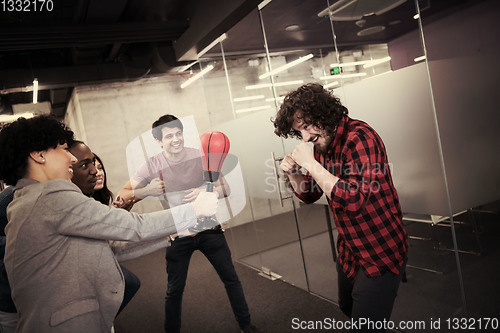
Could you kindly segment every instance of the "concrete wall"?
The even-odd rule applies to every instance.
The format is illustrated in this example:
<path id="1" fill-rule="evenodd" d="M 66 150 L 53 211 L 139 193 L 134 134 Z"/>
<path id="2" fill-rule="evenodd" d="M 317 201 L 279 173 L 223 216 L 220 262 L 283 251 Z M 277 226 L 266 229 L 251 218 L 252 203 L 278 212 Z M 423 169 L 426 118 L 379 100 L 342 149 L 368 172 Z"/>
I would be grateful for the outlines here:
<path id="1" fill-rule="evenodd" d="M 74 92 L 70 107 L 67 112 L 65 121 L 76 132 L 76 137 L 87 143 L 92 150 L 102 158 L 108 175 L 108 186 L 115 195 L 129 178 L 129 172 L 127 168 L 126 147 L 134 138 L 151 129 L 151 124 L 162 115 L 169 113 L 176 115 L 180 118 L 196 114 L 195 120 L 197 128 L 201 132 L 208 130 L 210 126 L 204 90 L 199 86 L 193 85 L 192 89 L 181 90 L 179 86 L 183 80 L 181 77 L 167 77 L 160 79 L 154 79 L 125 83 L 105 84 L 93 86 L 77 87 Z M 136 206 L 135 210 L 139 212 L 155 210 L 160 206 L 146 201 Z"/>
<path id="2" fill-rule="evenodd" d="M 226 202 L 231 205 L 233 215 L 224 227 L 228 227 L 245 223 L 261 218 L 268 217 L 283 210 L 275 198 L 271 204 L 269 198 L 250 197 L 245 200 L 246 185 L 241 183 L 241 179 L 251 175 L 252 166 L 238 164 L 241 157 L 242 145 L 249 144 L 245 139 L 243 143 L 228 129 L 232 126 L 223 125 L 234 120 L 224 71 L 215 71 L 184 89 L 179 85 L 187 79 L 181 76 L 170 76 L 159 78 L 152 78 L 134 82 L 95 85 L 75 88 L 65 121 L 74 131 L 77 138 L 87 143 L 92 150 L 102 158 L 108 177 L 108 186 L 115 195 L 128 180 L 135 170 L 127 168 L 127 147 L 140 136 L 148 140 L 152 123 L 163 115 L 169 113 L 181 118 L 187 117 L 193 119 L 199 135 L 209 130 L 221 130 L 231 138 L 231 157 L 227 158 L 223 170 L 229 180 L 233 182 L 231 196 Z M 135 206 L 133 210 L 140 213 L 163 209 L 158 201 L 144 200 Z M 246 161 L 252 163 L 255 159 L 248 157 Z M 248 122 L 241 125 L 248 128 Z M 226 172 L 226 165 L 231 169 Z M 279 207 L 273 210 L 270 206 Z M 291 206 L 284 209 L 291 210 Z M 265 166 L 263 161 L 260 165 Z"/>

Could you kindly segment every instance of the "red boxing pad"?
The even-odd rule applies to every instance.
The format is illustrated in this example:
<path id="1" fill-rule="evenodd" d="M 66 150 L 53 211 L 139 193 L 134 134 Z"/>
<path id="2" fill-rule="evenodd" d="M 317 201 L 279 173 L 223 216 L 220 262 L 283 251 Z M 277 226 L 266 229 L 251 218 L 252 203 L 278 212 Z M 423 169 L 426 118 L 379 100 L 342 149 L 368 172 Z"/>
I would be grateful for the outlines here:
<path id="1" fill-rule="evenodd" d="M 214 182 L 218 180 L 219 174 L 230 147 L 230 143 L 228 137 L 224 133 L 216 131 L 211 131 L 203 134 L 200 139 L 201 144 L 202 160 L 205 181 Z"/>

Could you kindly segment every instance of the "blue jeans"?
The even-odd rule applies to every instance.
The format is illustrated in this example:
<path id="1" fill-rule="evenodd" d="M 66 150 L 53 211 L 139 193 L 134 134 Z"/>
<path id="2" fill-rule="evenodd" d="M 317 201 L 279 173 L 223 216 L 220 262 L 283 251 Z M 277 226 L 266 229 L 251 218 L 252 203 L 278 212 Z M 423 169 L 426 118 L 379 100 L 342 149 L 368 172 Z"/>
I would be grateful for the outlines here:
<path id="1" fill-rule="evenodd" d="M 133 273 L 121 265 L 120 265 L 124 278 L 125 286 L 124 293 L 124 297 L 121 305 L 116 315 L 117 317 L 125 307 L 131 300 L 139 289 L 140 287 L 140 281 L 138 277 Z"/>
<path id="2" fill-rule="evenodd" d="M 212 233 L 204 232 L 192 237 L 188 236 L 174 240 L 171 246 L 167 248 L 166 254 L 168 282 L 165 305 L 165 332 L 180 332 L 181 320 L 182 298 L 187 276 L 189 263 L 192 255 L 195 250 L 200 250 L 210 262 L 215 269 L 221 280 L 224 284 L 232 309 L 240 328 L 246 328 L 250 323 L 250 316 L 248 308 L 241 283 L 236 273 L 231 257 L 230 251 L 223 233 Z"/>

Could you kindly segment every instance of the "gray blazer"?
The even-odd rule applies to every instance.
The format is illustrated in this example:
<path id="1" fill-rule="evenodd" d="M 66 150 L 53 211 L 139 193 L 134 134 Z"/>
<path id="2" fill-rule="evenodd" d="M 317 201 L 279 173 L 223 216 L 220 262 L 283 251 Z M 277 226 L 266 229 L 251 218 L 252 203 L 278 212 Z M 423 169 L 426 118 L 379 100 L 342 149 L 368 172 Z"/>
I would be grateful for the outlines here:
<path id="1" fill-rule="evenodd" d="M 16 186 L 14 199 L 7 209 L 9 223 L 6 228 L 7 240 L 5 262 L 13 298 L 19 313 L 19 321 L 17 332 L 63 332 L 79 333 L 110 332 L 112 324 L 123 298 L 124 282 L 122 273 L 107 240 L 138 241 L 165 237 L 196 223 L 195 212 L 191 205 L 184 205 L 168 210 L 140 215 L 104 205 L 82 194 L 78 187 L 69 181 L 60 179 L 42 183 L 29 179 L 21 179 Z"/>

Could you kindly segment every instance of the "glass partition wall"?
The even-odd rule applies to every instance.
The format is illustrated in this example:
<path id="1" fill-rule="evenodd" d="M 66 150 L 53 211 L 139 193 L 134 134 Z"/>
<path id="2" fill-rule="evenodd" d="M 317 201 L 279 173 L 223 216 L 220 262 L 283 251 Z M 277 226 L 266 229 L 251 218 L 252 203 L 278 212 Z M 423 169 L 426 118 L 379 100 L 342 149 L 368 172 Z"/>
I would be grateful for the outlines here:
<path id="1" fill-rule="evenodd" d="M 499 290 L 494 277 L 500 273 L 500 228 L 499 219 L 500 177 L 498 173 L 500 162 L 496 147 L 500 140 L 498 107 L 500 100 L 497 90 L 500 74 L 500 67 L 496 61 L 500 54 L 500 37 L 499 33 L 500 5 L 498 1 L 462 1 L 446 8 L 440 21 L 426 15 L 425 7 L 420 8 L 422 15 L 422 37 L 425 41 L 425 54 L 432 90 L 442 158 L 442 167 L 445 171 L 446 183 L 448 191 L 448 214 L 452 232 L 439 231 L 439 249 L 454 257 L 456 265 L 451 265 L 449 270 L 459 275 L 459 281 L 449 281 L 455 285 L 450 291 L 455 291 L 459 286 L 462 291 L 459 316 L 466 314 L 477 319 L 468 321 L 467 329 L 499 330 L 500 305 Z"/>
<path id="2" fill-rule="evenodd" d="M 279 86 L 297 87 L 297 83 L 284 81 L 273 87 L 273 77 L 258 78 L 264 73 L 269 72 L 270 64 L 267 54 L 265 37 L 259 27 L 257 36 L 247 36 L 260 41 L 261 50 L 254 50 L 250 53 L 234 55 L 225 53 L 223 40 L 217 47 L 221 57 L 215 58 L 223 66 L 219 72 L 207 78 L 205 88 L 212 129 L 224 132 L 231 140 L 231 153 L 237 156 L 240 163 L 245 184 L 246 208 L 231 221 L 227 233 L 232 246 L 233 256 L 241 262 L 256 269 L 264 276 L 271 279 L 279 278 L 299 287 L 308 290 L 307 279 L 297 226 L 293 201 L 279 199 L 291 195 L 286 192 L 283 181 L 275 176 L 279 166 L 278 159 L 284 155 L 284 142 L 273 133 L 273 126 L 270 120 L 275 114 L 280 101 L 279 96 L 280 91 Z M 257 9 L 244 19 L 260 27 L 262 20 L 261 13 Z M 217 86 L 225 88 L 224 100 L 220 99 L 217 88 L 211 78 L 217 74 Z M 230 30 L 226 37 L 231 38 Z"/>
<path id="3" fill-rule="evenodd" d="M 399 195 L 409 236 L 409 258 L 405 281 L 401 284 L 392 317 L 393 321 L 421 321 L 429 329 L 432 320 L 486 314 L 492 316 L 500 312 L 497 293 L 479 292 L 479 285 L 487 282 L 499 269 L 484 257 L 483 231 L 488 229 L 491 253 L 498 255 L 498 246 L 491 245 L 498 239 L 498 204 L 483 206 L 498 199 L 498 176 L 483 180 L 488 193 L 478 191 L 474 177 L 469 177 L 464 187 L 457 185 L 468 170 L 487 174 L 499 169 L 498 156 L 488 157 L 487 164 L 457 166 L 471 150 L 477 152 L 475 160 L 481 160 L 480 154 L 491 155 L 484 142 L 498 142 L 498 115 L 492 113 L 498 98 L 493 90 L 499 74 L 486 64 L 498 56 L 498 36 L 483 29 L 492 44 L 479 45 L 487 50 L 474 55 L 474 44 L 460 56 L 449 56 L 439 49 L 444 41 L 450 41 L 454 26 L 461 26 L 464 34 L 477 22 L 462 12 L 471 7 L 481 15 L 493 16 L 498 5 L 493 1 L 483 1 L 473 6 L 470 1 L 456 1 L 457 6 L 441 9 L 437 18 L 431 5 L 414 1 L 393 1 L 393 6 L 378 14 L 335 11 L 337 1 L 316 0 L 312 1 L 272 0 L 261 5 L 225 34 L 221 42 L 198 63 L 199 69 L 214 67 L 202 80 L 211 129 L 222 131 L 231 139 L 231 151 L 240 165 L 245 185 L 245 209 L 233 217 L 226 227 L 234 258 L 239 262 L 254 268 L 262 275 L 272 279 L 278 278 L 333 302 L 337 302 L 336 261 L 336 229 L 324 197 L 314 205 L 304 205 L 291 194 L 279 167 L 280 159 L 291 152 L 299 141 L 275 137 L 271 120 L 276 114 L 284 95 L 305 83 L 318 81 L 338 95 L 352 117 L 366 121 L 380 134 L 386 146 L 394 182 Z M 225 49 L 225 39 L 230 40 L 232 30 L 237 30 L 250 23 L 260 27 L 258 34 L 247 36 L 249 43 L 259 41 L 260 47 L 237 53 Z M 458 85 L 460 69 L 471 65 L 472 58 L 477 70 L 473 76 L 480 88 L 471 90 L 467 84 Z M 480 100 L 482 123 L 473 125 L 474 137 L 460 135 L 469 131 L 471 102 Z M 401 19 L 386 25 L 377 25 L 377 17 L 385 11 L 399 11 Z M 295 7 L 310 21 L 300 20 L 305 26 L 297 26 L 286 12 Z M 295 47 L 290 48 L 290 42 L 278 39 L 277 28 L 289 31 Z M 458 114 L 453 114 L 463 95 L 471 93 L 468 104 L 460 106 Z M 366 43 L 365 37 L 378 34 L 377 42 Z M 488 210 L 489 217 L 477 216 Z M 489 220 L 486 226 L 477 220 Z M 359 40 L 353 43 L 353 33 Z M 448 23 L 452 28 L 442 30 Z M 484 99 L 486 91 L 490 99 Z"/>

